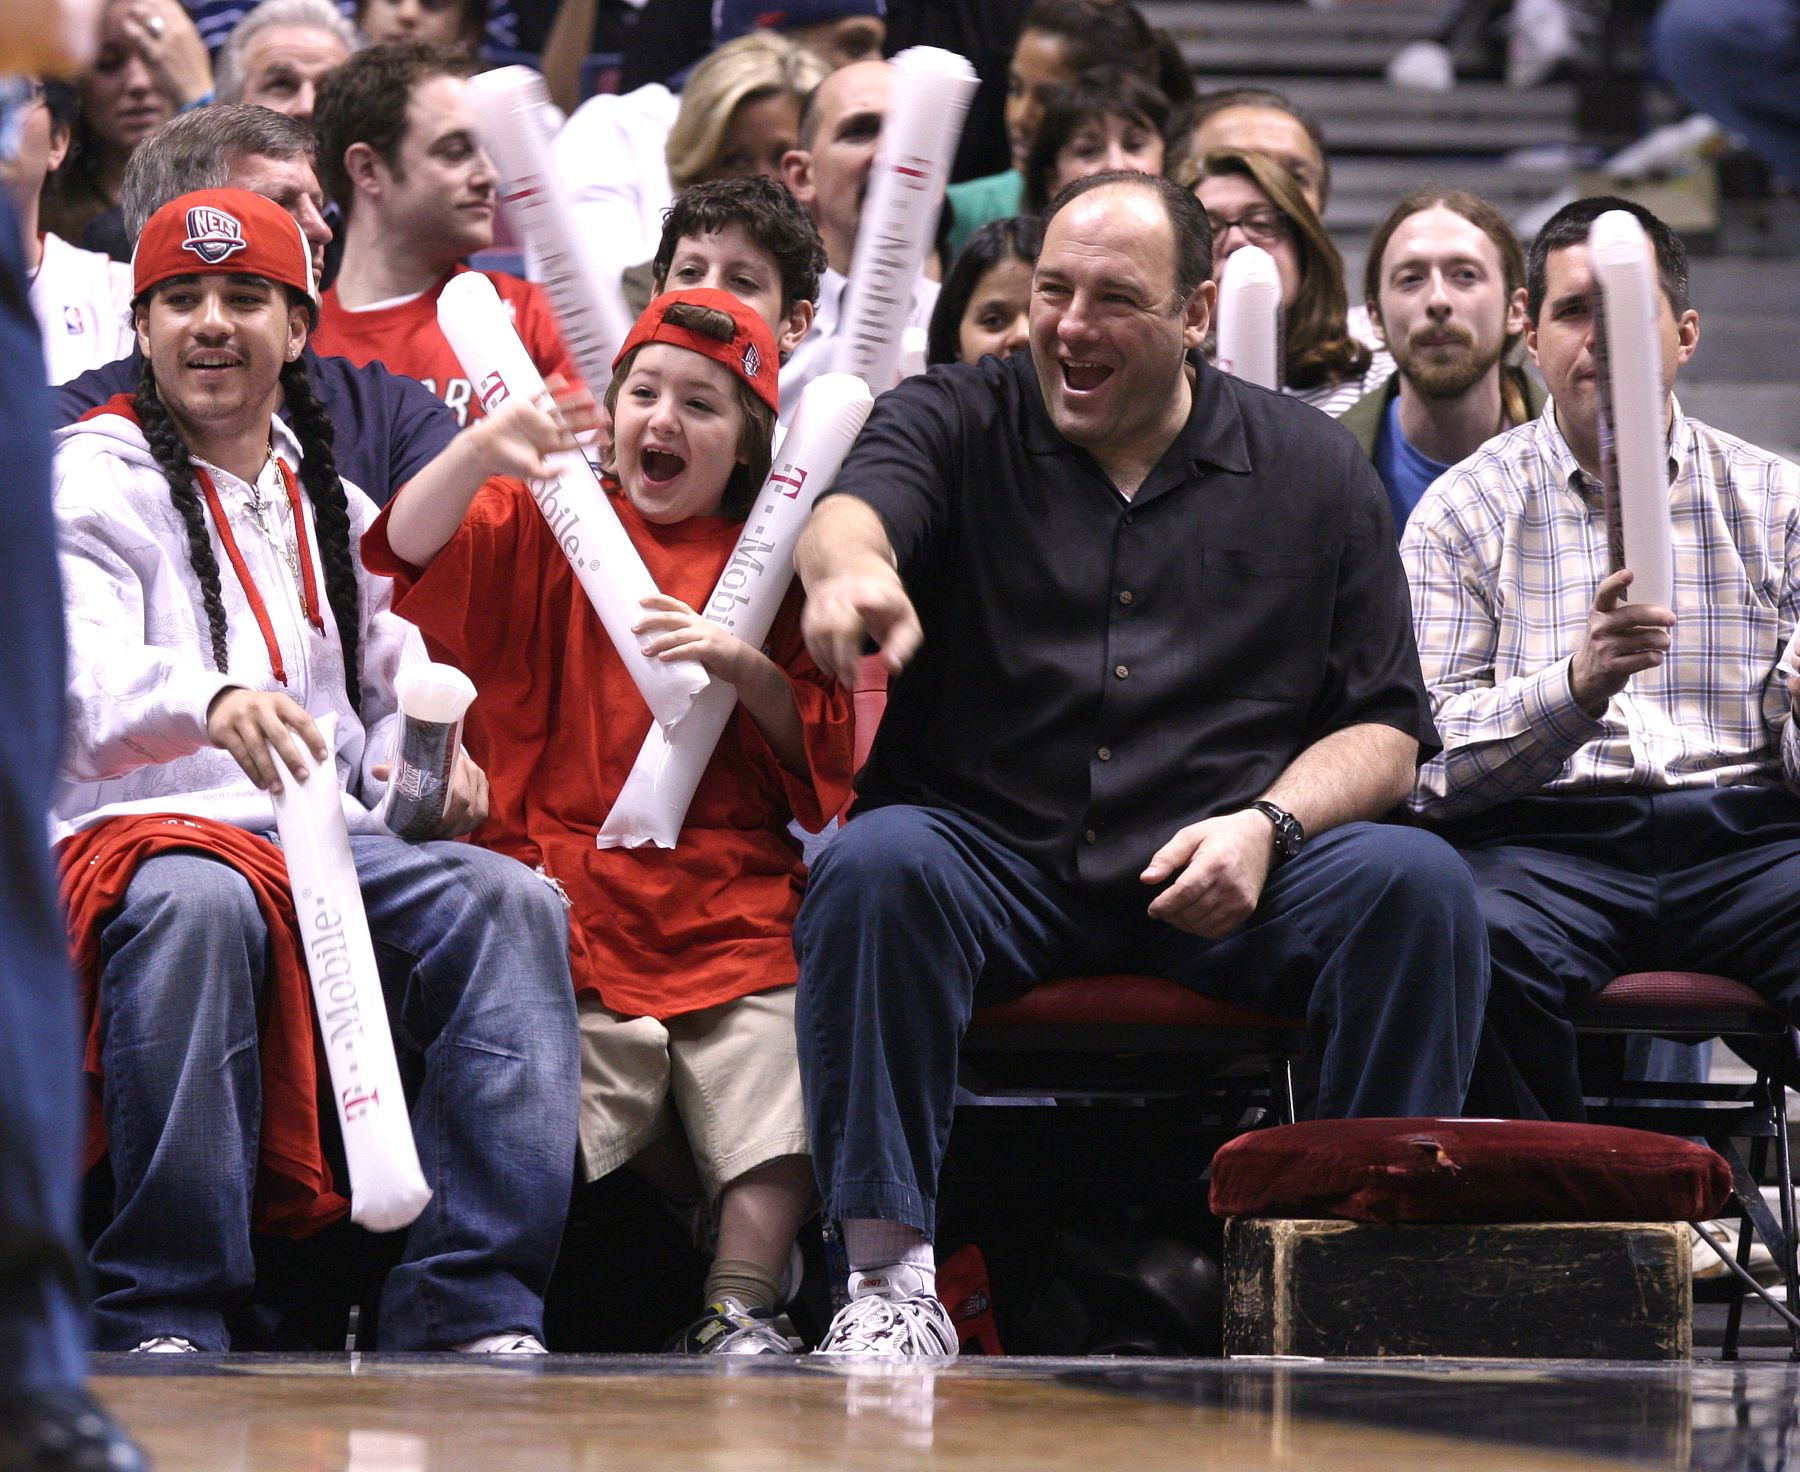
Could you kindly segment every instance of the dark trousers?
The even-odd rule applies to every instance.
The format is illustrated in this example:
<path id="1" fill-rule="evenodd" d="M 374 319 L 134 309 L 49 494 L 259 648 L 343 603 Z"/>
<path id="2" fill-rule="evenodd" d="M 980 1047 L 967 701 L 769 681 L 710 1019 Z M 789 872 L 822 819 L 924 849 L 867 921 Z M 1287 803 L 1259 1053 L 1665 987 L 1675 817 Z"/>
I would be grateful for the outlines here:
<path id="1" fill-rule="evenodd" d="M 62 604 L 49 486 L 50 414 L 35 320 L 26 301 L 17 218 L 0 190 L 0 423 L 8 470 L 0 498 L 0 683 L 7 705 L 0 727 L 0 1397 L 79 1386 L 85 1375 L 85 1338 L 77 1273 L 77 1172 L 83 1104 L 75 1003 L 48 847 L 46 821 L 62 730 L 64 675 Z"/>
<path id="2" fill-rule="evenodd" d="M 950 811 L 897 804 L 858 814 L 818 861 L 796 923 L 799 1054 L 815 1163 L 827 1209 L 834 1217 L 892 1219 L 933 1234 L 939 1170 L 953 1115 L 959 1042 L 977 1005 L 1003 1000 L 1057 975 L 1133 971 L 1161 975 L 1205 993 L 1306 1017 L 1319 1073 L 1316 1112 L 1323 1116 L 1455 1115 L 1461 1108 L 1478 1040 L 1487 976 L 1485 939 L 1469 872 L 1445 843 L 1421 830 L 1356 823 L 1311 840 L 1297 859 L 1273 872 L 1251 921 L 1223 940 L 1207 942 L 1145 915 L 1152 894 L 1101 902 L 1061 884 Z"/>
<path id="3" fill-rule="evenodd" d="M 1476 874 L 1492 952 L 1492 984 L 1471 1106 L 1483 1111 L 1528 1118 L 1581 1119 L 1584 1113 L 1570 1010 L 1619 973 L 1651 969 L 1701 970 L 1731 976 L 1795 1013 L 1800 977 L 1800 800 L 1783 788 L 1736 788 L 1520 799 L 1445 830 Z"/>

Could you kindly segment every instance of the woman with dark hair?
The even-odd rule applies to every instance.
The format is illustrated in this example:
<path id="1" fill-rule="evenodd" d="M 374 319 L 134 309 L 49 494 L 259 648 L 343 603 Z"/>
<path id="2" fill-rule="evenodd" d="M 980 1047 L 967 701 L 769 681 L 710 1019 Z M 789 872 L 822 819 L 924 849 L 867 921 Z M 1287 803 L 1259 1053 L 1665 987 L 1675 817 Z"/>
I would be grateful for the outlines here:
<path id="1" fill-rule="evenodd" d="M 1273 257 L 1282 282 L 1282 390 L 1336 416 L 1392 373 L 1395 364 L 1386 350 L 1373 350 L 1350 334 L 1342 258 L 1290 172 L 1266 155 L 1234 150 L 1214 150 L 1182 179 L 1206 208 L 1212 232 L 1214 275 L 1218 280 L 1230 255 L 1247 244 L 1259 246 Z"/>
<path id="2" fill-rule="evenodd" d="M 1193 78 L 1172 38 L 1150 26 L 1139 10 L 1124 0 L 1037 0 L 1024 18 L 1009 65 L 1005 121 L 1014 166 L 1005 172 L 950 185 L 946 198 L 954 216 L 950 234 L 951 251 L 959 251 L 973 231 L 989 221 L 1021 214 L 1025 162 L 1042 116 L 1044 89 L 1074 82 L 1085 73 L 1103 67 L 1129 72 L 1156 85 L 1171 103 L 1182 103 L 1193 97 Z"/>
<path id="3" fill-rule="evenodd" d="M 1105 170 L 1129 170 L 1156 175 L 1163 173 L 1166 128 L 1170 113 L 1168 100 L 1158 88 L 1131 72 L 1108 68 L 1085 75 L 1074 83 L 1046 89 L 1042 117 L 1024 165 L 1023 206 L 1026 212 L 1040 215 L 1067 183 Z"/>
<path id="4" fill-rule="evenodd" d="M 271 802 L 289 772 L 330 764 L 403 1068 L 423 1080 L 411 1117 L 426 1182 L 434 1191 L 381 1295 L 380 1344 L 390 1349 L 541 1353 L 542 1296 L 558 1250 L 575 1139 L 576 1059 L 562 905 L 529 869 L 472 845 L 394 838 L 379 817 L 398 714 L 392 681 L 402 663 L 423 658 L 418 634 L 390 611 L 388 583 L 363 572 L 354 541 L 375 520 L 375 506 L 337 473 L 330 425 L 301 357 L 316 310 L 308 244 L 284 209 L 259 195 L 221 188 L 182 195 L 149 218 L 134 256 L 134 316 L 145 365 L 140 382 L 58 436 L 56 506 L 69 611 L 69 730 L 55 811 L 66 906 L 88 1014 L 88 1071 L 114 1179 L 114 1214 L 92 1245 L 95 1340 L 103 1350 L 225 1351 L 229 1316 L 252 1287 L 251 1224 L 301 1236 L 344 1214 L 319 1142 L 310 986 Z M 541 470 L 540 453 L 575 444 L 539 408 L 508 405 L 455 442 L 414 481 Z M 487 815 L 486 775 L 459 752 L 439 838 L 469 833 Z"/>
<path id="5" fill-rule="evenodd" d="M 991 221 L 972 235 L 945 278 L 928 327 L 927 365 L 974 361 L 989 353 L 1003 358 L 1027 344 L 1026 322 L 1032 272 L 1042 245 L 1042 227 L 1034 215 Z"/>

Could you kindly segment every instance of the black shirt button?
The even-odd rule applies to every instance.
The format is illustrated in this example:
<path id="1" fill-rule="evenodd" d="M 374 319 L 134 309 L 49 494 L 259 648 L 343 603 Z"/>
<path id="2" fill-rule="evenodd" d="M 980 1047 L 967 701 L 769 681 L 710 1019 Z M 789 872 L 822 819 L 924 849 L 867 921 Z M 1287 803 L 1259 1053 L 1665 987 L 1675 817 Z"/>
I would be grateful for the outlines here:
<path id="1" fill-rule="evenodd" d="M 1126 665 L 1121 664 L 1116 666 L 1114 671 L 1115 675 L 1118 679 L 1123 680 L 1127 678 L 1130 672 Z"/>
<path id="2" fill-rule="evenodd" d="M 1118 595 L 1118 602 L 1122 605 L 1131 605 L 1134 600 L 1134 594 L 1129 590 L 1123 590 Z"/>
<path id="3" fill-rule="evenodd" d="M 1085 842 L 1089 844 L 1096 843 L 1098 836 L 1096 830 L 1090 828 L 1085 831 L 1084 838 Z"/>
<path id="4" fill-rule="evenodd" d="M 1110 761 L 1112 756 L 1110 748 L 1103 746 L 1098 748 L 1097 755 L 1098 759 L 1103 762 Z"/>
<path id="5" fill-rule="evenodd" d="M 1135 517 L 1133 513 L 1127 512 L 1123 519 L 1127 525 L 1134 524 Z"/>

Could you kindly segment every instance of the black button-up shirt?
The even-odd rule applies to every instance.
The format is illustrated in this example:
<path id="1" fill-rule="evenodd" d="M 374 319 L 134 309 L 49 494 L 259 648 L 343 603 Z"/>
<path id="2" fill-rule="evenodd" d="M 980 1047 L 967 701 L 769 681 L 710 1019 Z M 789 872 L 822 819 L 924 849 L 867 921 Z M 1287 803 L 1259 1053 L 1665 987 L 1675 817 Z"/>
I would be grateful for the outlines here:
<path id="1" fill-rule="evenodd" d="M 886 714 L 858 788 L 867 804 L 920 803 L 955 810 L 1056 877 L 1090 892 L 1140 890 L 1136 875 L 1179 826 L 1246 806 L 1310 744 L 1349 724 L 1384 723 L 1418 738 L 1427 756 L 1439 748 L 1413 640 L 1408 597 L 1382 484 L 1351 433 L 1306 404 L 1247 385 L 1196 359 L 1192 414 L 1133 499 L 1123 497 L 1087 453 L 1060 436 L 1044 408 L 1030 356 L 934 369 L 881 396 L 832 489 L 867 501 L 882 517 L 926 633 L 918 659 L 893 683 Z"/>

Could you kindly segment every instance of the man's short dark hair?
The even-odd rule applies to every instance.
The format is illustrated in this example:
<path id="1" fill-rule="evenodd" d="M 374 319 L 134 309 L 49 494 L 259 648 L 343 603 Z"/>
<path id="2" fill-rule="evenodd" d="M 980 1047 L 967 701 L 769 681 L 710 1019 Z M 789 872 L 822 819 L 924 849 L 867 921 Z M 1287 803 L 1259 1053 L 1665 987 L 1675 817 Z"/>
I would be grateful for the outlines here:
<path id="1" fill-rule="evenodd" d="M 778 262 L 784 310 L 803 300 L 817 303 L 821 275 L 828 261 L 814 220 L 784 186 L 762 175 L 715 180 L 695 185 L 684 191 L 664 214 L 663 228 L 652 266 L 657 290 L 664 288 L 677 246 L 682 239 L 710 235 L 737 224 Z"/>
<path id="2" fill-rule="evenodd" d="M 336 201 L 347 219 L 353 210 L 354 190 L 344 160 L 349 146 L 364 142 L 396 173 L 400 147 L 408 128 L 408 111 L 413 91 L 421 83 L 439 76 L 468 77 L 474 73 L 476 61 L 460 49 L 414 41 L 397 41 L 369 47 L 352 56 L 321 80 L 314 112 L 314 126 L 318 136 L 318 169 L 326 197 Z"/>
<path id="3" fill-rule="evenodd" d="M 1320 196 L 1321 212 L 1330 195 L 1331 171 L 1322 128 L 1317 119 L 1275 89 L 1248 86 L 1223 89 L 1201 94 L 1177 110 L 1169 125 L 1169 136 L 1172 142 L 1171 155 L 1165 170 L 1173 177 L 1178 174 L 1182 165 L 1197 163 L 1192 157 L 1193 138 L 1202 123 L 1217 113 L 1232 108 L 1258 108 L 1281 112 L 1292 118 L 1300 125 L 1314 145 L 1321 160 Z"/>
<path id="4" fill-rule="evenodd" d="M 139 144 L 128 162 L 120 189 L 119 202 L 127 238 L 135 241 L 149 217 L 163 205 L 187 192 L 225 186 L 236 161 L 247 156 L 286 160 L 297 157 L 313 160 L 315 139 L 305 125 L 262 106 L 220 102 L 180 113 Z"/>
<path id="5" fill-rule="evenodd" d="M 1529 320 L 1536 325 L 1545 300 L 1548 256 L 1554 251 L 1587 243 L 1590 227 L 1599 216 L 1613 210 L 1625 210 L 1641 223 L 1653 246 L 1661 290 L 1676 318 L 1690 308 L 1689 269 L 1685 244 L 1668 225 L 1643 206 L 1616 196 L 1595 196 L 1574 201 L 1556 212 L 1533 239 L 1528 253 L 1526 279 Z"/>
<path id="6" fill-rule="evenodd" d="M 1176 302 L 1185 304 L 1199 287 L 1212 278 L 1212 249 L 1210 225 L 1205 210 L 1194 195 L 1165 178 L 1124 170 L 1108 170 L 1073 181 L 1058 194 L 1044 214 L 1043 222 L 1046 238 L 1054 218 L 1073 201 L 1095 189 L 1124 185 L 1152 194 L 1161 202 L 1174 236 L 1176 256 L 1174 266 Z"/>

